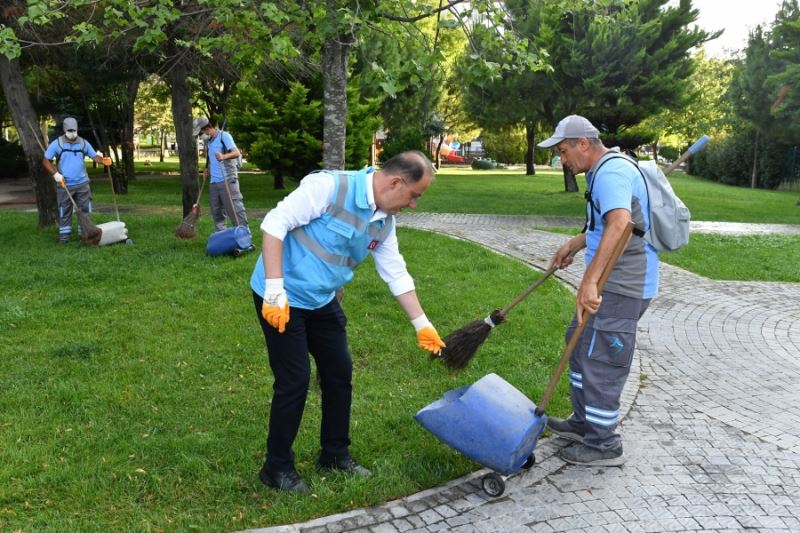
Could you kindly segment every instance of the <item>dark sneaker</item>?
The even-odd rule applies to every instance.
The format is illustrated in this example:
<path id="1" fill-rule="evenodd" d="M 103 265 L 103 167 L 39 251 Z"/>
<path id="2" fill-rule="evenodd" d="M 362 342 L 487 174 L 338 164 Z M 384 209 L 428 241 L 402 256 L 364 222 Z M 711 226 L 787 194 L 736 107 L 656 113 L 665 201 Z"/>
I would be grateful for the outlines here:
<path id="1" fill-rule="evenodd" d="M 67 245 L 69 242 L 69 238 L 63 238 L 59 237 L 56 242 L 60 245 Z"/>
<path id="2" fill-rule="evenodd" d="M 348 457 L 330 462 L 325 462 L 320 459 L 317 462 L 318 469 L 323 470 L 333 470 L 356 475 L 363 477 L 370 477 L 373 473 L 366 468 L 358 464 L 352 457 L 348 456 Z"/>
<path id="3" fill-rule="evenodd" d="M 583 444 L 577 444 L 561 450 L 560 457 L 565 461 L 571 464 L 591 466 L 620 466 L 624 464 L 624 460 L 622 447 L 614 450 L 600 450 L 595 448 L 591 448 Z"/>
<path id="4" fill-rule="evenodd" d="M 582 443 L 585 434 L 585 430 L 572 422 L 568 419 L 567 420 L 550 417 L 547 418 L 547 426 L 552 432 L 560 437 L 576 442 Z"/>
<path id="5" fill-rule="evenodd" d="M 259 473 L 259 477 L 262 483 L 272 488 L 290 493 L 305 494 L 309 492 L 309 487 L 295 470 L 281 471 L 272 472 L 265 464 Z"/>

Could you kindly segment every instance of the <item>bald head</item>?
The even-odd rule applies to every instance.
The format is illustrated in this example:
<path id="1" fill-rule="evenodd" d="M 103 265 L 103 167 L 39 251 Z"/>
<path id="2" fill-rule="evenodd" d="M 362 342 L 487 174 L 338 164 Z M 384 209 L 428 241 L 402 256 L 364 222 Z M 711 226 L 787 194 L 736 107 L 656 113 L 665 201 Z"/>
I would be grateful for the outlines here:
<path id="1" fill-rule="evenodd" d="M 415 208 L 418 200 L 430 185 L 434 174 L 434 168 L 429 159 L 421 151 L 407 151 L 396 155 L 386 161 L 380 170 L 376 172 L 373 181 L 373 190 L 376 204 L 380 209 L 389 214 L 395 214 L 405 207 Z"/>
<path id="2" fill-rule="evenodd" d="M 399 153 L 385 162 L 382 167 L 382 171 L 387 174 L 399 176 L 411 182 L 418 182 L 427 174 L 433 177 L 434 171 L 433 166 L 429 159 L 421 152 L 417 150 L 413 150 Z"/>

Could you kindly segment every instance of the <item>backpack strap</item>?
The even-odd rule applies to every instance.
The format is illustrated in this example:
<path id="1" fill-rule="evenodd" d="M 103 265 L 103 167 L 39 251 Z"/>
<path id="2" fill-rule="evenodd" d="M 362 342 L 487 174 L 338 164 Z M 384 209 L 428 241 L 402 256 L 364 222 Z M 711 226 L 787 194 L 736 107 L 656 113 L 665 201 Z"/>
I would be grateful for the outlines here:
<path id="1" fill-rule="evenodd" d="M 592 175 L 592 179 L 589 188 L 583 195 L 590 206 L 590 214 L 586 213 L 586 220 L 583 228 L 581 232 L 584 233 L 588 230 L 592 232 L 595 228 L 595 211 L 599 211 L 595 206 L 592 196 L 593 187 L 595 182 L 599 176 L 599 171 L 605 163 L 613 159 L 622 159 L 628 162 L 634 166 L 642 177 L 649 198 L 649 192 L 647 189 L 647 181 L 638 164 L 631 157 L 615 152 L 609 151 L 601 157 L 593 169 L 589 169 Z M 645 234 L 644 230 L 634 227 L 633 232 L 636 235 L 643 238 Z"/>
<path id="2" fill-rule="evenodd" d="M 65 151 L 73 153 L 81 153 L 87 157 L 86 142 L 82 137 L 77 137 L 75 141 L 68 141 L 65 136 L 66 135 L 62 135 L 57 138 L 58 148 L 59 146 L 59 152 L 56 156 L 56 164 L 60 163 L 61 154 Z M 66 148 L 64 144 L 68 142 L 75 145 L 76 141 L 80 143 L 80 149 Z"/>

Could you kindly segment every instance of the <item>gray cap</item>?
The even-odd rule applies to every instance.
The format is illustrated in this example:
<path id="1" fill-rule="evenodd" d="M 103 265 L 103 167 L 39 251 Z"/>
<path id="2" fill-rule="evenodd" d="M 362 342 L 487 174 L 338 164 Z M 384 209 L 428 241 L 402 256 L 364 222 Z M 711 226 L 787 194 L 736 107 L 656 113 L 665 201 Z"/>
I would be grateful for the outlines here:
<path id="1" fill-rule="evenodd" d="M 77 132 L 78 127 L 76 119 L 72 117 L 68 117 L 63 120 L 63 129 L 64 131 L 71 130 L 76 130 Z"/>
<path id="2" fill-rule="evenodd" d="M 561 120 L 558 124 L 553 135 L 549 138 L 537 145 L 542 148 L 550 148 L 555 146 L 566 139 L 574 139 L 585 138 L 592 139 L 600 137 L 598 129 L 593 126 L 590 121 L 583 117 L 578 115 L 570 115 Z"/>
<path id="3" fill-rule="evenodd" d="M 199 135 L 201 129 L 209 125 L 209 121 L 207 117 L 202 116 L 194 119 L 192 127 L 192 136 L 196 136 Z"/>

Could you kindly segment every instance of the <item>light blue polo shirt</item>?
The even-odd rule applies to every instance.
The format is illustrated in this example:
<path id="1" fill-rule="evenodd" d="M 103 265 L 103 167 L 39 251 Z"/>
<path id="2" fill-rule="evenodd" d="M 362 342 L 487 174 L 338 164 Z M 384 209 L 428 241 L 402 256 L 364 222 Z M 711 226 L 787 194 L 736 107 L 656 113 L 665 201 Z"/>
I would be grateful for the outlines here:
<path id="1" fill-rule="evenodd" d="M 237 176 L 227 174 L 234 174 L 226 168 L 221 168 L 220 162 L 214 156 L 215 152 L 226 153 L 225 147 L 229 152 L 236 147 L 232 136 L 227 132 L 218 130 L 217 134 L 207 142 L 210 182 L 213 183 L 221 183 L 227 179 L 231 179 Z M 223 138 L 225 148 L 223 148 Z"/>
<path id="2" fill-rule="evenodd" d="M 597 209 L 594 213 L 595 230 L 586 229 L 586 263 L 588 267 L 600 243 L 604 227 L 604 215 L 611 210 L 620 208 L 628 210 L 636 227 L 647 230 L 650 224 L 649 215 L 649 204 L 646 187 L 643 178 L 633 163 L 616 157 L 604 163 L 595 177 L 591 171 L 586 174 L 587 190 L 591 189 L 592 200 Z M 610 292 L 636 298 L 649 299 L 657 295 L 659 280 L 659 260 L 657 251 L 643 238 L 633 235 L 627 248 L 617 264 L 605 287 Z M 591 204 L 586 204 L 588 220 L 591 220 Z"/>
<path id="3" fill-rule="evenodd" d="M 61 145 L 59 143 L 59 139 L 52 141 L 45 152 L 43 156 L 49 160 L 58 157 L 58 171 L 64 176 L 67 187 L 73 187 L 89 181 L 84 161 L 85 157 L 94 158 L 97 154 L 89 142 L 78 138 L 74 141 L 70 141 L 63 137 Z"/>

